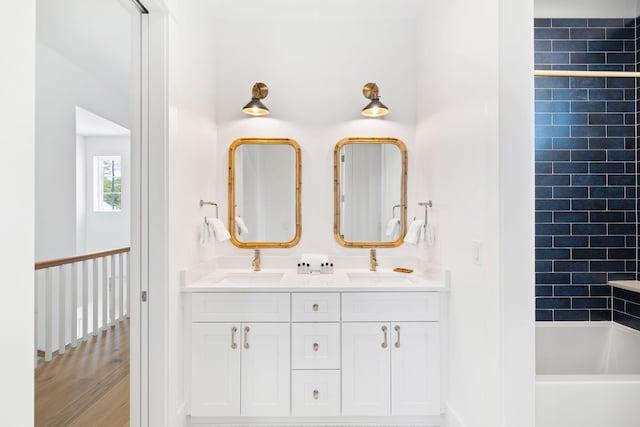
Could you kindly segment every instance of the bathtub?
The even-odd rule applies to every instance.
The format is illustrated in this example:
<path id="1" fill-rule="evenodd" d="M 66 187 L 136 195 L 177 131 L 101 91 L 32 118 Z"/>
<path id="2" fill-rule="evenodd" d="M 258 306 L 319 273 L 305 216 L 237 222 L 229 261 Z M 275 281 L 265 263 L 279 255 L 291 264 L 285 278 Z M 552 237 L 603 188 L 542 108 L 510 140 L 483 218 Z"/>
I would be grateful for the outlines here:
<path id="1" fill-rule="evenodd" d="M 640 332 L 612 322 L 538 322 L 536 328 L 536 427 L 640 427 Z"/>

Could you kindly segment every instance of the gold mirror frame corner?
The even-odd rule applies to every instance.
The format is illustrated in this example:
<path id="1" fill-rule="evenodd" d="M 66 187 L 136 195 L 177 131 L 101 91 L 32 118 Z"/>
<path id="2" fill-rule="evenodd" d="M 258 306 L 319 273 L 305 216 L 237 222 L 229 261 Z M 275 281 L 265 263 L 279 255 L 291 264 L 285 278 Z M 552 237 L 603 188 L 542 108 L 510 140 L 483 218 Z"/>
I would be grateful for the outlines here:
<path id="1" fill-rule="evenodd" d="M 301 219 L 301 197 L 302 177 L 301 154 L 300 146 L 297 141 L 287 138 L 238 138 L 232 142 L 229 148 L 228 161 L 228 223 L 231 243 L 238 248 L 252 249 L 261 248 L 290 248 L 295 246 L 300 242 L 302 234 Z M 295 235 L 293 239 L 287 242 L 242 242 L 237 239 L 235 230 L 235 153 L 238 147 L 246 144 L 271 145 L 288 145 L 292 147 L 295 153 L 296 171 L 295 185 L 296 189 L 296 218 Z"/>
<path id="2" fill-rule="evenodd" d="M 400 139 L 387 137 L 350 137 L 339 140 L 334 149 L 334 237 L 338 244 L 344 247 L 361 248 L 394 248 L 403 244 L 407 229 L 407 195 L 408 157 L 407 148 L 404 142 Z M 401 183 L 401 225 L 399 237 L 397 240 L 387 242 L 363 241 L 348 241 L 343 238 L 339 228 L 341 216 L 340 207 L 340 151 L 345 145 L 352 144 L 366 144 L 364 143 L 383 144 L 391 144 L 395 145 L 400 149 L 402 162 Z"/>

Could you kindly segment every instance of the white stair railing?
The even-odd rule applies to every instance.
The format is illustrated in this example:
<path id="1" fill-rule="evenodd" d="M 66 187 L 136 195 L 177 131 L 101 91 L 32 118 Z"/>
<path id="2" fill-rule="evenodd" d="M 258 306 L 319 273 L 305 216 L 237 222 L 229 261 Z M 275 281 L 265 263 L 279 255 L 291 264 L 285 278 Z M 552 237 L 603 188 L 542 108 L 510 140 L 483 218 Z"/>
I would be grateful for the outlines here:
<path id="1" fill-rule="evenodd" d="M 130 288 L 129 273 L 130 247 L 56 260 L 35 263 L 35 330 L 36 334 L 35 345 L 36 367 L 39 353 L 44 352 L 44 361 L 51 361 L 55 353 L 64 354 L 68 345 L 72 348 L 76 347 L 79 339 L 85 342 L 89 337 L 116 325 L 121 321 L 129 317 L 129 292 Z"/>

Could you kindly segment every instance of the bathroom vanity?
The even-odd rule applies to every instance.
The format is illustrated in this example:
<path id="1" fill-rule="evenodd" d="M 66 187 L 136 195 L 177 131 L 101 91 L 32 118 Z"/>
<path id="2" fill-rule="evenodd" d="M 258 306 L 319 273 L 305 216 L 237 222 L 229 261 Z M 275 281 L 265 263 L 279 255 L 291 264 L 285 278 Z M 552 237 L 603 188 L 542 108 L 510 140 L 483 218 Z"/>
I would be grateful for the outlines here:
<path id="1" fill-rule="evenodd" d="M 416 276 L 390 272 L 339 271 L 331 275 L 298 275 L 293 271 L 219 272 L 185 286 L 186 375 L 188 408 L 192 424 L 227 425 L 378 425 L 439 425 L 441 409 L 441 327 L 444 284 Z"/>

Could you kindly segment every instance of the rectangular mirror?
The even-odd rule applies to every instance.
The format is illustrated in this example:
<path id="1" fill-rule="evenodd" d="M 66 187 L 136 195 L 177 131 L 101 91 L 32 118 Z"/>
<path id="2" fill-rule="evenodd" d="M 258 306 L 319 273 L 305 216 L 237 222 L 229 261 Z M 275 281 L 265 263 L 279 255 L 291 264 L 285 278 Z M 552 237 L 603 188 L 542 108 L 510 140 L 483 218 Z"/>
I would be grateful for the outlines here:
<path id="1" fill-rule="evenodd" d="M 290 139 L 244 138 L 235 140 L 231 145 L 229 151 L 229 229 L 231 236 L 231 241 L 235 246 L 243 248 L 286 248 L 295 246 L 301 238 L 301 151 L 296 141 Z"/>
<path id="2" fill-rule="evenodd" d="M 395 247 L 402 244 L 406 229 L 407 152 L 404 142 L 394 138 L 345 138 L 336 145 L 334 152 L 334 234 L 338 243 L 344 246 L 367 248 L 372 247 Z"/>

